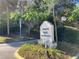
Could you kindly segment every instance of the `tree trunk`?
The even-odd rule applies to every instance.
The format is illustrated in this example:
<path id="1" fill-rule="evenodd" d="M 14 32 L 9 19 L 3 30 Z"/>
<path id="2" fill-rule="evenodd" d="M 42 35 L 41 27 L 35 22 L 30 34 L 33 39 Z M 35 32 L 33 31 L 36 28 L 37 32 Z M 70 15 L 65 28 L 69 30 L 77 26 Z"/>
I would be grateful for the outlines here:
<path id="1" fill-rule="evenodd" d="M 30 36 L 30 33 L 31 29 L 32 28 L 28 27 L 28 36 Z"/>
<path id="2" fill-rule="evenodd" d="M 7 35 L 11 34 L 10 33 L 9 24 L 9 19 L 7 19 Z"/>
<path id="3" fill-rule="evenodd" d="M 7 35 L 11 34 L 10 33 L 9 26 L 9 18 L 8 17 L 10 16 L 7 15 Z M 7 8 L 7 13 L 8 15 L 8 6 Z"/>

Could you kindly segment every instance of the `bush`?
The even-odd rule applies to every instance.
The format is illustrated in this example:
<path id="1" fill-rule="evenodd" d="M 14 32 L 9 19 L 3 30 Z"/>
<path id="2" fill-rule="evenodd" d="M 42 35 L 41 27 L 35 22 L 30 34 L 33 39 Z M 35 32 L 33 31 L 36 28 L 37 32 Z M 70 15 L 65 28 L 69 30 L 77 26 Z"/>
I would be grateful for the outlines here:
<path id="1" fill-rule="evenodd" d="M 18 52 L 20 56 L 24 57 L 26 59 L 39 59 L 37 58 L 42 59 L 49 59 L 47 58 L 55 59 L 53 58 L 57 59 L 68 59 L 70 58 L 66 55 L 63 55 L 65 54 L 60 51 L 60 50 L 48 48 L 49 49 L 45 49 L 42 45 L 28 44 L 26 44 L 24 45 L 20 48 Z M 67 58 L 65 58 L 65 57 L 66 57 Z"/>
<path id="2" fill-rule="evenodd" d="M 64 41 L 74 44 L 79 44 L 79 29 L 73 27 L 67 26 L 63 26 L 65 27 L 59 27 L 58 30 L 58 40 L 60 41 Z"/>

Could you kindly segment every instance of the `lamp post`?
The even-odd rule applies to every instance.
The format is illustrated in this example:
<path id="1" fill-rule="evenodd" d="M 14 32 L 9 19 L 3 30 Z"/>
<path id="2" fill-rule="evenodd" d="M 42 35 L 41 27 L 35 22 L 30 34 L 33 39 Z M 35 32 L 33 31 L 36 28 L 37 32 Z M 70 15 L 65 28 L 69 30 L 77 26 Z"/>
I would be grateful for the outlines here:
<path id="1" fill-rule="evenodd" d="M 56 43 L 58 43 L 58 38 L 57 31 L 57 27 L 55 17 L 55 3 L 53 6 L 53 15 L 54 25 L 55 31 Z"/>
<path id="2" fill-rule="evenodd" d="M 56 2 L 53 6 L 53 18 L 54 22 L 55 32 L 56 42 L 58 42 L 58 38 L 57 31 L 57 26 L 55 16 L 55 5 L 57 4 Z M 61 22 L 64 23 L 62 22 L 66 21 L 66 17 L 64 16 L 61 17 Z"/>
<path id="3" fill-rule="evenodd" d="M 61 36 L 60 39 L 62 40 L 60 41 L 64 41 L 61 39 L 64 39 L 64 22 L 68 19 L 64 16 L 62 16 L 61 19 L 61 26 L 62 24 L 61 29 L 61 34 L 60 32 Z"/>

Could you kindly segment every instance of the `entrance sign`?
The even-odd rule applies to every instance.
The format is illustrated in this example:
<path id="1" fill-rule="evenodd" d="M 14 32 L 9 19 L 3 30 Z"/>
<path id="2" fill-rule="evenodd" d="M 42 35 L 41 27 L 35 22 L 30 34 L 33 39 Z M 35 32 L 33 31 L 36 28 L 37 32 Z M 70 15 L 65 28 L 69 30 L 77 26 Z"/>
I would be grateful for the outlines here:
<path id="1" fill-rule="evenodd" d="M 40 40 L 43 42 L 41 43 L 45 45 L 45 47 L 51 47 L 53 45 L 54 39 L 54 24 L 53 26 L 50 22 L 46 21 L 45 21 L 41 24 L 40 29 Z"/>

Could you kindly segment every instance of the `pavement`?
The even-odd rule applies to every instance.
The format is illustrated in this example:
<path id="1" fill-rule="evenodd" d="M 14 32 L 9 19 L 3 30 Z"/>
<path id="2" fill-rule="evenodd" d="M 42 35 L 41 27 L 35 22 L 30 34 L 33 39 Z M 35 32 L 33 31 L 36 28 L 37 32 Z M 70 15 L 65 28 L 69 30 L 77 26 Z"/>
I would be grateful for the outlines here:
<path id="1" fill-rule="evenodd" d="M 0 44 L 0 59 L 16 59 L 14 55 L 15 51 L 22 45 L 27 42 L 24 41 L 23 42 L 19 42 L 7 43 Z"/>

